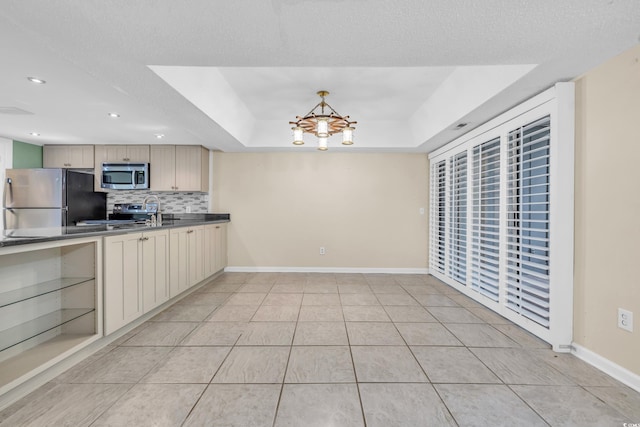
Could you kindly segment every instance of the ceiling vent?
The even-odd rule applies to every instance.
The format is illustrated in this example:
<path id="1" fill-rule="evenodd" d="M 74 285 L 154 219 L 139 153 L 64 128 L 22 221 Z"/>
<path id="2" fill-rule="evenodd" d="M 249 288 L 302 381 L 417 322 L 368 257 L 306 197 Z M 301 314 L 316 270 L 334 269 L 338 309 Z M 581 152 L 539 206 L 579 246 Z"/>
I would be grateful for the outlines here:
<path id="1" fill-rule="evenodd" d="M 0 114 L 13 115 L 33 115 L 34 113 L 15 107 L 0 107 Z"/>

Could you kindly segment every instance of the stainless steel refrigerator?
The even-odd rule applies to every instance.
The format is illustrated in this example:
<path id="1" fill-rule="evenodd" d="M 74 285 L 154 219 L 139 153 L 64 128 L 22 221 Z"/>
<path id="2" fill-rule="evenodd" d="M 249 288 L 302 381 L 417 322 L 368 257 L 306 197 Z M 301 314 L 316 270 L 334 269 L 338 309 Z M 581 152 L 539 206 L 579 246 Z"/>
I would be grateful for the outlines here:
<path id="1" fill-rule="evenodd" d="M 66 226 L 72 226 L 79 221 L 89 219 L 106 219 L 106 193 L 94 192 L 94 176 L 91 172 L 67 169 L 7 169 L 4 187 L 3 210 L 5 228 L 4 235 L 14 237 L 50 236 L 64 234 Z"/>

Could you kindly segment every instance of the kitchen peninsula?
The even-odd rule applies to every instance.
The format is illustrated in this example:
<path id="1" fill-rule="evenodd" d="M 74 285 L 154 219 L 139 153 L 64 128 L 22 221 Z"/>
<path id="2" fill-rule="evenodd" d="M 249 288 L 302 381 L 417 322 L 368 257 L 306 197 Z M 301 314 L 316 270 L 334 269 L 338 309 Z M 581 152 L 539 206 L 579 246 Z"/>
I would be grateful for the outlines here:
<path id="1" fill-rule="evenodd" d="M 46 371 L 93 343 L 96 348 L 122 333 L 138 319 L 146 319 L 224 269 L 226 265 L 226 229 L 230 214 L 199 214 L 165 214 L 161 225 L 152 227 L 144 224 L 100 225 L 63 227 L 55 235 L 15 238 L 5 236 L 0 241 L 0 322 L 7 327 L 0 332 L 0 395 L 4 399 L 13 399 L 11 395 L 40 381 L 46 376 Z"/>

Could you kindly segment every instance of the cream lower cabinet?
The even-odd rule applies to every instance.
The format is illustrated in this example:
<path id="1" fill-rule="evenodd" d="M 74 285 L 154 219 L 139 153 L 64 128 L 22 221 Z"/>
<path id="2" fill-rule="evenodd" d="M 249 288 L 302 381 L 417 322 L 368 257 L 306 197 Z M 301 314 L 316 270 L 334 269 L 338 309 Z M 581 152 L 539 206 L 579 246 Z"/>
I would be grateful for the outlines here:
<path id="1" fill-rule="evenodd" d="M 105 333 L 109 334 L 124 326 L 169 299 L 168 280 L 169 230 L 156 231 L 104 237 L 104 255 L 105 265 L 104 274 L 105 304 Z"/>
<path id="2" fill-rule="evenodd" d="M 223 269 L 227 264 L 227 226 L 225 223 L 205 225 L 204 252 L 204 256 L 205 276 L 207 277 L 212 275 Z"/>
<path id="3" fill-rule="evenodd" d="M 170 297 L 174 297 L 204 279 L 205 275 L 204 262 L 204 248 L 205 226 L 196 226 L 194 227 L 188 227 L 172 229 L 170 233 Z"/>
<path id="4" fill-rule="evenodd" d="M 169 234 L 168 230 L 144 233 L 142 244 L 142 282 L 143 310 L 145 313 L 167 301 L 169 298 Z"/>

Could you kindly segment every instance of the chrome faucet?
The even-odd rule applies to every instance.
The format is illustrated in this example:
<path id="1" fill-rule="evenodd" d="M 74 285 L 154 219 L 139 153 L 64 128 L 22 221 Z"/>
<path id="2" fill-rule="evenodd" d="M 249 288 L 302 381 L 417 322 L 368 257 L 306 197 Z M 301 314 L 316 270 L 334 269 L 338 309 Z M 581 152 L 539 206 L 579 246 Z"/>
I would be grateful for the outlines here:
<path id="1" fill-rule="evenodd" d="M 156 225 L 162 225 L 161 208 L 161 203 L 157 195 L 153 195 L 151 194 L 146 196 L 144 200 L 142 205 L 142 209 L 146 211 L 147 210 L 147 206 L 149 199 L 155 199 L 156 205 L 155 219 Z"/>

